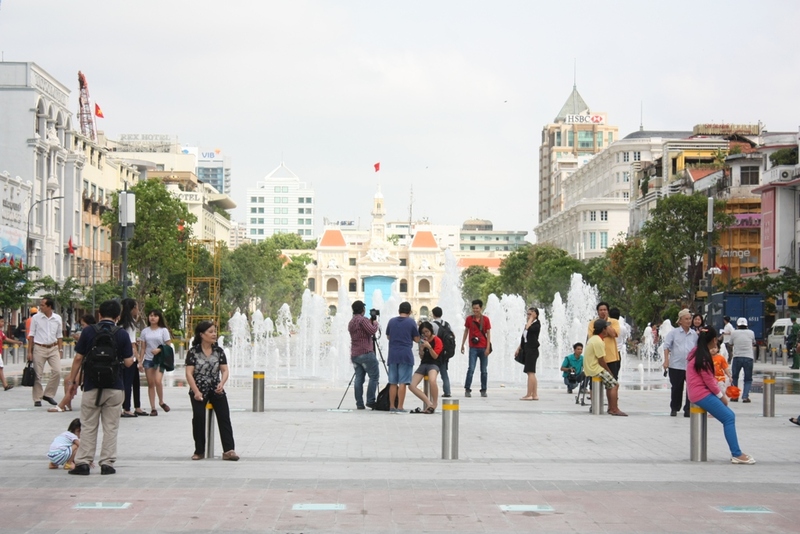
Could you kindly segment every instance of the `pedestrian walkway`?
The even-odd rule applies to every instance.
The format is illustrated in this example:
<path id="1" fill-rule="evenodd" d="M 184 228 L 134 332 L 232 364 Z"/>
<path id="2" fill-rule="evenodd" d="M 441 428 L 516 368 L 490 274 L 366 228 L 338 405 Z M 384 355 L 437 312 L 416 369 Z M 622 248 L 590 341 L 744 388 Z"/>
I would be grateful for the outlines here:
<path id="1" fill-rule="evenodd" d="M 48 470 L 45 454 L 51 441 L 79 413 L 52 413 L 33 407 L 28 387 L 0 393 L 0 416 L 5 424 L 0 435 L 0 519 L 4 532 L 208 532 L 213 531 L 402 533 L 407 532 L 745 532 L 798 532 L 800 483 L 799 428 L 787 419 L 800 413 L 800 395 L 776 395 L 776 418 L 762 418 L 760 394 L 751 403 L 734 405 L 741 447 L 757 459 L 756 466 L 731 465 L 719 422 L 709 420 L 708 463 L 689 463 L 689 419 L 668 416 L 669 390 L 622 391 L 620 404 L 630 417 L 592 416 L 562 389 L 540 388 L 540 401 L 519 401 L 522 389 L 490 387 L 488 398 L 460 398 L 459 460 L 441 461 L 441 411 L 431 416 L 366 411 L 335 411 L 345 388 L 267 389 L 264 413 L 251 413 L 252 391 L 248 386 L 229 389 L 238 462 L 223 462 L 218 440 L 215 458 L 192 462 L 191 415 L 187 387 L 165 387 L 165 400 L 173 409 L 158 416 L 121 420 L 117 474 L 103 477 L 96 468 L 89 477 L 69 476 L 64 470 Z M 351 391 L 341 408 L 354 408 Z M 408 396 L 407 409 L 419 403 Z"/>

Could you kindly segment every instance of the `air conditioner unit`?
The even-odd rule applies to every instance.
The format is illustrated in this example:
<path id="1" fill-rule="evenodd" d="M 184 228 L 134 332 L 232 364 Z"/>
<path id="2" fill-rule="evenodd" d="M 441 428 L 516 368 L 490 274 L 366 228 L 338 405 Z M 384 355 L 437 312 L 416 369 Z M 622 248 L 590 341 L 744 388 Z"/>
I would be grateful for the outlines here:
<path id="1" fill-rule="evenodd" d="M 781 179 L 788 179 L 790 176 L 790 172 L 786 170 L 785 170 L 781 172 Z"/>

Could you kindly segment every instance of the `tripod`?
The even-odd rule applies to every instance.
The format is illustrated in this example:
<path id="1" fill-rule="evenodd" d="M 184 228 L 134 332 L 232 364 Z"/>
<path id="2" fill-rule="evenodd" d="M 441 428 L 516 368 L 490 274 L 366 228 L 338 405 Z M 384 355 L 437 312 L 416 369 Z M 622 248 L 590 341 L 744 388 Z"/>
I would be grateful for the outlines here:
<path id="1" fill-rule="evenodd" d="M 381 350 L 379 345 L 377 339 L 380 335 L 380 328 L 378 331 L 378 336 L 374 334 L 372 335 L 373 347 L 373 351 L 378 355 L 388 378 L 388 369 Z M 336 410 L 339 410 L 356 376 L 356 372 L 354 371 L 341 400 Z"/>

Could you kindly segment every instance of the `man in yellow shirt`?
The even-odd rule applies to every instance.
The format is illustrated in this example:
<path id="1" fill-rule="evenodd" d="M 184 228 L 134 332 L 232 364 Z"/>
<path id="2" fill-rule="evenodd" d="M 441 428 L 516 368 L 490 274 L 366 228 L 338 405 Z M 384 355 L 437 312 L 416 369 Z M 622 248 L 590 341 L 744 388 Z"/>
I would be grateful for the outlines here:
<path id="1" fill-rule="evenodd" d="M 627 414 L 621 411 L 618 406 L 618 381 L 614 377 L 608 364 L 605 359 L 606 354 L 607 340 L 611 337 L 610 332 L 614 331 L 611 324 L 602 319 L 596 319 L 593 323 L 592 336 L 588 339 L 584 355 L 584 371 L 587 377 L 599 376 L 605 386 L 608 400 L 608 413 L 617 416 L 627 416 Z"/>
<path id="2" fill-rule="evenodd" d="M 617 338 L 620 336 L 621 328 L 618 320 L 609 317 L 609 304 L 605 302 L 599 302 L 596 308 L 598 314 L 598 318 L 610 324 L 607 335 L 603 339 L 605 346 L 605 362 L 607 363 L 611 373 L 616 380 L 618 381 L 621 364 L 619 353 L 617 347 Z M 594 321 L 589 323 L 587 334 L 587 339 L 593 335 Z"/>

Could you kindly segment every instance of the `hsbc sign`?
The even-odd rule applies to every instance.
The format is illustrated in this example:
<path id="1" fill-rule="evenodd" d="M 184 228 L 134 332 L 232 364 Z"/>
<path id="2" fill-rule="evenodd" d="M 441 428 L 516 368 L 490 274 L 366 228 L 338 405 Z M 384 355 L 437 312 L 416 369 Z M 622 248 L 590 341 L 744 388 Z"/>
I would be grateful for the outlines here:
<path id="1" fill-rule="evenodd" d="M 596 124 L 600 125 L 605 124 L 605 118 L 601 115 L 571 115 L 566 115 L 565 120 L 566 124 Z"/>

